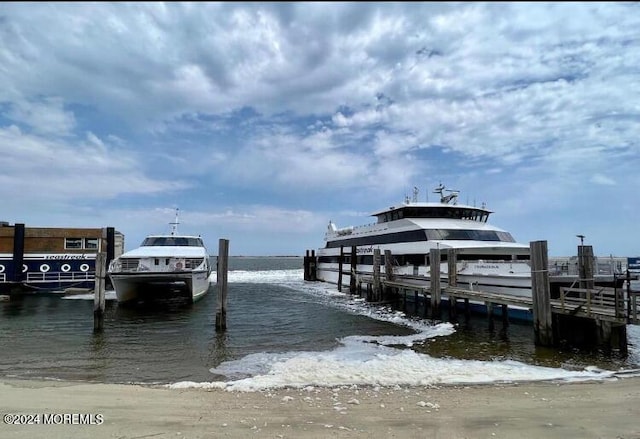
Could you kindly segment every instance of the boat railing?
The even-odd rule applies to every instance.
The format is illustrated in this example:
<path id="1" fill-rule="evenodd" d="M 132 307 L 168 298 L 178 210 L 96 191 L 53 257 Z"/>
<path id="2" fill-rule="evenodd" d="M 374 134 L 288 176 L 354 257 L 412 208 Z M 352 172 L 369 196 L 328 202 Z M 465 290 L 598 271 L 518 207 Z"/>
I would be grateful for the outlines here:
<path id="1" fill-rule="evenodd" d="M 84 272 L 81 271 L 77 272 L 53 272 L 27 273 L 26 281 L 30 283 L 43 282 L 64 282 L 87 281 L 94 280 L 95 276 L 94 272 Z"/>
<path id="2" fill-rule="evenodd" d="M 572 257 L 570 258 L 554 258 L 550 260 L 548 265 L 550 274 L 556 276 L 567 275 L 572 276 L 579 275 L 579 261 L 578 257 Z M 613 259 L 607 259 L 594 257 L 593 266 L 594 274 L 601 275 L 620 275 L 624 274 L 626 270 L 626 266 L 619 258 Z"/>

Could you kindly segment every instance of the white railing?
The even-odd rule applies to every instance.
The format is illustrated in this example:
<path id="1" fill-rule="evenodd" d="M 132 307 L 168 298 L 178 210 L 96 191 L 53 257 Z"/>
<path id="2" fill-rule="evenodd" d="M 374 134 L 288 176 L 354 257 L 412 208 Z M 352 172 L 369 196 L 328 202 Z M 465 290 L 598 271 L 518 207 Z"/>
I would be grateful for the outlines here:
<path id="1" fill-rule="evenodd" d="M 90 281 L 95 280 L 95 272 L 51 272 L 41 273 L 34 272 L 36 273 L 27 273 L 26 281 L 34 283 L 41 282 L 71 282 Z"/>

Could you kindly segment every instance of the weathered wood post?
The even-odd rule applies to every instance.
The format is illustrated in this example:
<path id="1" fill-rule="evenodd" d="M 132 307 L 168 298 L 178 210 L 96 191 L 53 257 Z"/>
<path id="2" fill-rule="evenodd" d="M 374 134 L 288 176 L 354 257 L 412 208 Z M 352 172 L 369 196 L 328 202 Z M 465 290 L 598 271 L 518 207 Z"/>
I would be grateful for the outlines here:
<path id="1" fill-rule="evenodd" d="M 350 265 L 350 293 L 353 294 L 356 292 L 357 288 L 357 274 L 356 276 L 357 268 L 357 250 L 356 246 L 351 246 Z"/>
<path id="2" fill-rule="evenodd" d="M 374 249 L 373 262 L 373 296 L 372 301 L 376 302 L 380 300 L 381 295 L 380 293 L 381 289 L 380 274 L 381 256 L 381 252 L 379 248 Z"/>
<path id="3" fill-rule="evenodd" d="M 456 252 L 454 248 L 447 249 L 448 279 L 448 286 L 454 288 L 457 286 L 457 257 Z M 451 291 L 449 296 L 450 306 L 450 320 L 457 321 L 457 300 L 454 294 Z"/>
<path id="4" fill-rule="evenodd" d="M 550 297 L 550 288 L 548 268 L 548 262 L 547 241 L 532 241 L 530 245 L 532 281 L 533 315 L 534 336 L 536 345 L 548 346 L 552 346 L 554 343 Z"/>
<path id="5" fill-rule="evenodd" d="M 217 261 L 217 291 L 216 314 L 215 324 L 216 326 L 216 330 L 225 331 L 227 326 L 226 324 L 227 304 L 228 272 L 228 262 L 229 240 L 225 239 L 219 239 L 219 249 Z"/>
<path id="6" fill-rule="evenodd" d="M 430 282 L 432 302 L 432 319 L 440 319 L 441 290 L 440 279 L 440 251 L 437 247 L 430 250 L 430 260 L 429 264 L 430 270 Z"/>
<path id="7" fill-rule="evenodd" d="M 487 309 L 487 313 L 489 330 L 492 331 L 494 330 L 494 317 L 493 312 L 494 304 L 486 300 L 485 304 Z"/>
<path id="8" fill-rule="evenodd" d="M 104 324 L 105 300 L 105 285 L 106 263 L 107 256 L 105 252 L 100 252 L 96 254 L 94 289 L 94 332 L 99 332 L 103 330 Z"/>
<path id="9" fill-rule="evenodd" d="M 579 245 L 578 249 L 579 277 L 579 288 L 584 289 L 595 289 L 594 280 L 594 262 L 593 247 L 591 246 Z"/>
<path id="10" fill-rule="evenodd" d="M 455 248 L 449 248 L 447 251 L 448 273 L 448 285 L 452 287 L 457 287 L 457 254 Z"/>
<path id="11" fill-rule="evenodd" d="M 392 257 L 391 250 L 384 250 L 385 262 L 385 281 L 393 281 L 394 279 Z M 389 296 L 390 291 L 390 287 L 385 287 L 383 294 L 385 298 Z"/>
<path id="12" fill-rule="evenodd" d="M 342 291 L 343 268 L 344 254 L 344 246 L 340 245 L 340 252 L 338 264 L 338 282 L 337 287 L 340 292 Z"/>

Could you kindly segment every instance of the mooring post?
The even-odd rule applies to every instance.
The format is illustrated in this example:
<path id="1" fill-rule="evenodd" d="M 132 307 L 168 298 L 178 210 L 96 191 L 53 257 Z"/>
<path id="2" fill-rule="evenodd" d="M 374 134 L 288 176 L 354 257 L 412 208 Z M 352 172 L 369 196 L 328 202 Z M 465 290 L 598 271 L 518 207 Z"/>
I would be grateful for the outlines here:
<path id="1" fill-rule="evenodd" d="M 351 246 L 350 265 L 350 293 L 353 294 L 356 292 L 357 284 L 357 277 L 356 273 L 357 269 L 357 250 L 356 246 Z"/>
<path id="2" fill-rule="evenodd" d="M 344 255 L 344 246 L 340 245 L 340 253 L 338 263 L 338 281 L 337 288 L 338 286 L 338 291 L 342 292 L 343 267 Z"/>
<path id="3" fill-rule="evenodd" d="M 502 304 L 502 317 L 503 327 L 507 328 L 509 324 L 508 311 L 508 305 L 504 304 Z"/>
<path id="4" fill-rule="evenodd" d="M 550 288 L 548 268 L 548 262 L 547 241 L 530 241 L 532 291 L 533 307 L 533 320 L 535 344 L 545 346 L 552 346 L 554 342 L 552 323 L 552 316 L 550 298 Z"/>
<path id="5" fill-rule="evenodd" d="M 430 282 L 432 301 L 432 319 L 440 319 L 441 290 L 440 279 L 440 251 L 437 247 L 430 250 L 429 262 L 430 272 Z"/>
<path id="6" fill-rule="evenodd" d="M 216 318 L 215 320 L 216 330 L 226 331 L 227 298 L 228 258 L 229 244 L 229 240 L 225 239 L 219 239 L 219 249 L 217 263 L 217 291 L 216 314 Z"/>
<path id="7" fill-rule="evenodd" d="M 490 331 L 494 331 L 494 322 L 493 309 L 494 305 L 492 302 L 486 301 L 485 304 L 487 309 L 488 325 Z"/>
<path id="8" fill-rule="evenodd" d="M 457 257 L 455 249 L 449 248 L 447 251 L 447 261 L 448 287 L 455 288 L 457 285 Z M 450 292 L 450 320 L 455 321 L 457 320 L 457 300 L 453 293 L 454 292 Z"/>
<path id="9" fill-rule="evenodd" d="M 392 257 L 391 250 L 384 250 L 385 264 L 385 281 L 393 281 L 394 279 Z M 389 286 L 384 289 L 384 297 L 388 296 L 389 290 Z"/>
<path id="10" fill-rule="evenodd" d="M 95 269 L 94 292 L 94 332 L 98 332 L 103 330 L 104 324 L 105 298 L 105 279 L 107 254 L 104 252 L 100 252 L 96 254 Z"/>
<path id="11" fill-rule="evenodd" d="M 372 300 L 376 302 L 380 300 L 381 295 L 380 293 L 381 289 L 380 274 L 381 256 L 381 252 L 379 248 L 374 249 L 373 262 L 373 298 Z"/>
<path id="12" fill-rule="evenodd" d="M 456 250 L 452 248 L 447 250 L 448 275 L 448 286 L 453 287 L 457 287 L 457 257 Z"/>
<path id="13" fill-rule="evenodd" d="M 591 246 L 579 245 L 578 249 L 579 277 L 579 287 L 582 289 L 595 289 L 594 280 L 594 262 L 593 247 Z"/>

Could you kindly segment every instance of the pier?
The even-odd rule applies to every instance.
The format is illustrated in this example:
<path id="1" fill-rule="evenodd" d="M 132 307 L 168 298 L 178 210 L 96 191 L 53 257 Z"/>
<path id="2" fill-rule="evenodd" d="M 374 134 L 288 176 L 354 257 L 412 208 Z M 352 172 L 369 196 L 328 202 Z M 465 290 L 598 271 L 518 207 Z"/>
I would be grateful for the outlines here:
<path id="1" fill-rule="evenodd" d="M 349 276 L 349 292 L 364 297 L 368 302 L 383 304 L 396 303 L 406 312 L 407 303 L 412 302 L 417 313 L 419 303 L 423 304 L 422 317 L 442 321 L 442 310 L 447 307 L 450 321 L 457 321 L 459 312 L 463 312 L 466 318 L 470 316 L 472 306 L 475 310 L 482 309 L 487 316 L 490 329 L 494 324 L 495 316 L 500 314 L 504 327 L 508 326 L 510 316 L 533 323 L 535 343 L 541 346 L 558 346 L 564 342 L 570 345 L 594 345 L 627 353 L 626 324 L 640 324 L 638 307 L 640 292 L 631 291 L 628 273 L 625 288 L 594 285 L 593 272 L 593 254 L 591 246 L 579 246 L 580 276 L 567 285 L 567 276 L 550 276 L 546 241 L 530 242 L 532 285 L 530 296 L 518 296 L 464 288 L 456 283 L 456 252 L 450 249 L 446 253 L 448 268 L 447 280 L 441 284 L 440 264 L 436 264 L 437 270 L 430 270 L 429 276 L 411 276 L 394 274 L 391 264 L 392 256 L 389 250 L 385 252 L 384 275 L 382 272 L 380 249 L 374 249 L 373 273 L 358 273 L 354 263 L 355 247 L 346 252 L 341 247 L 339 263 L 338 290 L 343 291 L 343 276 Z M 315 254 L 305 256 L 305 280 L 315 280 Z M 441 261 L 440 249 L 432 249 L 428 257 L 432 261 Z M 349 260 L 349 265 L 342 263 Z"/>

